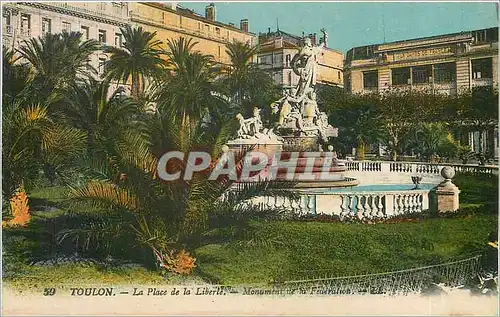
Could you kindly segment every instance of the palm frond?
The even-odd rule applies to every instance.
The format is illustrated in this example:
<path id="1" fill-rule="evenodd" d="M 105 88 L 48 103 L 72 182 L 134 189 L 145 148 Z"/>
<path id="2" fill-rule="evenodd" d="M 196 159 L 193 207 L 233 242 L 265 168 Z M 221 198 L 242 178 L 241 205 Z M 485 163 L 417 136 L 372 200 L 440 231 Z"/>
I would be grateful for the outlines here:
<path id="1" fill-rule="evenodd" d="M 72 196 L 79 200 L 90 200 L 99 202 L 112 207 L 132 212 L 138 210 L 138 201 L 134 194 L 120 188 L 116 185 L 108 182 L 98 181 L 90 181 L 87 185 L 72 190 Z"/>
<path id="2" fill-rule="evenodd" d="M 122 219 L 118 220 L 110 218 L 97 218 L 87 222 L 79 223 L 79 227 L 63 229 L 56 233 L 56 242 L 60 244 L 69 239 L 75 243 L 77 250 L 80 246 L 84 250 L 94 249 L 103 246 L 108 250 L 111 246 L 111 241 L 115 241 L 129 235 L 129 231 L 127 230 L 130 225 Z"/>

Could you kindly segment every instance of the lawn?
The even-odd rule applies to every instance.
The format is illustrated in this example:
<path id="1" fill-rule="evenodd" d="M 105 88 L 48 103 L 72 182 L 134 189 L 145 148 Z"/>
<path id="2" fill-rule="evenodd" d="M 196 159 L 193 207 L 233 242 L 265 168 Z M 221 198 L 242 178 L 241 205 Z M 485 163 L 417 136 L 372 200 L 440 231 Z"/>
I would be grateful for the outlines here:
<path id="1" fill-rule="evenodd" d="M 212 243 L 191 251 L 197 259 L 197 267 L 194 275 L 187 277 L 171 276 L 166 278 L 153 268 L 139 265 L 142 254 L 134 254 L 135 258 L 119 259 L 113 258 L 109 263 L 101 259 L 95 262 L 61 263 L 54 265 L 31 265 L 36 262 L 74 255 L 63 245 L 57 245 L 53 235 L 64 226 L 64 221 L 59 221 L 68 207 L 67 190 L 61 187 L 43 188 L 30 192 L 30 201 L 33 212 L 33 219 L 27 228 L 4 229 L 3 277 L 6 283 L 18 289 L 29 289 L 34 290 L 54 286 L 62 287 L 69 282 L 73 285 L 174 284 L 209 282 L 227 284 L 259 284 L 275 281 L 381 272 L 397 270 L 444 262 L 469 256 L 484 251 L 490 232 L 497 230 L 498 178 L 477 178 L 458 176 L 455 181 L 461 190 L 461 205 L 467 212 L 452 218 L 434 218 L 391 224 L 354 224 L 284 221 L 260 221 L 251 223 L 252 233 L 230 242 Z"/>
<path id="2" fill-rule="evenodd" d="M 199 261 L 198 273 L 213 281 L 225 284 L 254 283 L 332 276 L 341 276 L 392 271 L 440 263 L 469 256 L 485 250 L 489 234 L 498 230 L 498 177 L 475 177 L 458 175 L 454 181 L 461 190 L 461 207 L 464 211 L 464 215 L 452 218 L 434 218 L 411 222 L 387 224 L 353 224 L 285 221 L 281 222 L 256 222 L 252 224 L 256 231 L 253 238 L 228 243 L 207 245 L 196 250 L 195 254 Z"/>
<path id="3" fill-rule="evenodd" d="M 47 287 L 56 287 L 61 290 L 68 287 L 96 285 L 144 285 L 200 283 L 204 282 L 201 278 L 194 276 L 185 277 L 173 275 L 166 277 L 156 271 L 126 260 L 114 259 L 110 262 L 102 261 L 80 261 L 76 263 L 61 263 L 67 258 L 75 257 L 74 253 L 66 252 L 65 247 L 57 244 L 54 235 L 59 229 L 57 219 L 62 217 L 64 209 L 68 207 L 68 190 L 64 187 L 48 187 L 33 190 L 29 196 L 33 217 L 29 225 L 25 228 L 11 228 L 3 230 L 3 280 L 8 285 L 19 291 L 41 291 Z M 49 261 L 53 258 L 61 259 L 56 265 L 31 265 L 41 261 Z M 81 260 L 81 256 L 76 256 Z"/>
<path id="4" fill-rule="evenodd" d="M 260 243 L 254 244 L 250 241 L 240 241 L 228 244 L 213 244 L 197 249 L 195 254 L 199 261 L 199 269 L 202 275 L 224 284 L 270 282 L 274 280 L 290 280 L 331 276 L 343 276 L 370 273 L 384 272 L 440 263 L 474 254 L 485 249 L 489 233 L 497 228 L 497 216 L 480 214 L 456 219 L 428 219 L 413 223 L 381 224 L 368 225 L 364 224 L 354 224 L 303 222 L 264 222 L 254 223 L 256 230 L 256 236 L 262 235 L 269 243 L 264 244 Z"/>

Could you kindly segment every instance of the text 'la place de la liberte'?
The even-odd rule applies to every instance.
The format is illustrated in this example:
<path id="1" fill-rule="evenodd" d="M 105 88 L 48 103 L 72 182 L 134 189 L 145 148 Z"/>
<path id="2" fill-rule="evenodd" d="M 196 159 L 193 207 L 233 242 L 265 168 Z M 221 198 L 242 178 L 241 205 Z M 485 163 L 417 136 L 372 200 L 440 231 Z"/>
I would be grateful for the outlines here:
<path id="1" fill-rule="evenodd" d="M 93 287 L 87 288 L 70 288 L 70 296 L 105 296 L 127 295 L 136 296 L 167 296 L 190 295 L 210 295 L 215 296 L 226 295 L 230 293 L 239 293 L 231 287 L 225 286 L 201 286 L 199 287 L 176 287 L 165 289 L 153 287 L 149 288 L 141 288 L 135 287 L 131 290 L 117 289 L 113 287 L 103 287 L 97 288 Z"/>
<path id="2" fill-rule="evenodd" d="M 229 286 L 196 286 L 194 287 L 183 287 L 161 288 L 152 287 L 148 288 L 141 288 L 135 287 L 131 290 L 116 289 L 112 287 L 90 288 L 70 288 L 70 295 L 75 296 L 88 297 L 97 296 L 106 297 L 119 295 L 140 296 L 215 296 L 238 295 L 252 295 L 256 296 L 283 295 L 327 295 L 334 294 L 334 290 L 327 287 L 321 287 L 317 286 L 307 287 L 276 288 L 243 287 L 240 289 Z"/>

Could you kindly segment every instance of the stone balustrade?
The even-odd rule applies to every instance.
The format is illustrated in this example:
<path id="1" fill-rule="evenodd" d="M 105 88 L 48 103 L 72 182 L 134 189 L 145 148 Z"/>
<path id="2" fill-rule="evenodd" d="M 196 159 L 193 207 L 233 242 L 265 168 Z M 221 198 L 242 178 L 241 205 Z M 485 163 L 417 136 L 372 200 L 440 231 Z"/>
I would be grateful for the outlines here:
<path id="1" fill-rule="evenodd" d="M 484 166 L 461 164 L 455 164 L 441 163 L 437 164 L 433 163 L 415 162 L 401 162 L 379 161 L 348 161 L 344 163 L 348 171 L 357 171 L 380 172 L 394 172 L 430 174 L 434 174 L 438 175 L 443 167 L 448 166 L 453 167 L 457 174 L 489 175 L 498 175 L 498 166 Z"/>
<path id="2" fill-rule="evenodd" d="M 346 169 L 345 176 L 354 178 L 358 180 L 360 185 L 370 184 L 411 184 L 411 176 L 417 175 L 422 176 L 422 183 L 438 185 L 442 179 L 440 175 L 441 169 L 446 166 L 452 167 L 455 171 L 457 175 L 462 174 L 467 174 L 477 176 L 483 176 L 490 177 L 498 174 L 498 166 L 492 166 L 465 165 L 457 164 L 438 164 L 419 162 L 401 162 L 379 161 L 349 161 L 344 162 Z"/>
<path id="3" fill-rule="evenodd" d="M 264 209 L 279 209 L 291 212 L 297 215 L 321 214 L 338 216 L 342 219 L 356 217 L 360 219 L 390 218 L 396 216 L 421 212 L 430 209 L 429 195 L 431 191 L 435 196 L 433 206 L 440 212 L 456 211 L 459 207 L 458 195 L 461 191 L 450 181 L 456 173 L 491 176 L 498 175 L 498 168 L 493 166 L 458 165 L 448 164 L 434 164 L 410 162 L 349 161 L 344 163 L 347 174 L 346 180 L 355 177 L 360 180 L 360 184 L 411 184 L 413 175 L 417 174 L 423 183 L 438 185 L 431 190 L 415 189 L 371 191 L 356 190 L 356 186 L 345 190 L 307 188 L 309 189 L 296 189 L 299 196 L 298 198 L 267 196 L 257 197 L 243 203 L 257 205 Z"/>
<path id="4" fill-rule="evenodd" d="M 299 215 L 314 214 L 319 214 L 336 215 L 342 218 L 353 217 L 373 219 L 374 218 L 388 218 L 399 215 L 421 212 L 429 209 L 429 191 L 425 190 L 390 191 L 384 192 L 357 192 L 354 190 L 351 192 L 330 192 L 304 193 L 297 199 L 292 199 L 288 197 L 276 197 L 266 196 L 254 198 L 251 203 L 267 209 L 278 209 L 290 211 Z"/>

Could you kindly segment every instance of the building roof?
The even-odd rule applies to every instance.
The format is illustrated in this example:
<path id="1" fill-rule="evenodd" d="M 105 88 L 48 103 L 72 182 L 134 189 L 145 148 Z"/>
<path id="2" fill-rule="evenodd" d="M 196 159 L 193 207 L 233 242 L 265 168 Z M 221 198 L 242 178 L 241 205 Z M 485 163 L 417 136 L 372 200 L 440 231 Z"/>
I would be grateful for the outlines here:
<path id="1" fill-rule="evenodd" d="M 481 29 L 466 31 L 451 33 L 431 36 L 416 38 L 395 41 L 383 43 L 371 44 L 360 46 L 355 47 L 351 48 L 351 50 L 353 49 L 373 46 L 373 47 L 377 46 L 388 45 L 408 44 L 412 42 L 421 41 L 433 40 L 444 39 L 451 37 L 464 36 L 472 36 L 472 32 L 487 30 L 492 30 L 496 29 L 498 33 L 498 27 L 493 27 L 491 28 Z"/>
<path id="2" fill-rule="evenodd" d="M 259 53 L 263 53 L 270 52 L 278 50 L 287 49 L 295 49 L 299 50 L 300 46 L 284 41 L 283 42 L 281 47 L 277 47 L 275 46 L 275 42 L 271 40 L 272 41 L 265 42 L 267 43 L 260 44 Z"/>
<path id="3" fill-rule="evenodd" d="M 283 38 L 283 40 L 287 42 L 292 44 L 293 43 L 297 47 L 302 45 L 304 38 L 304 37 L 291 34 L 279 29 L 273 32 L 269 31 L 265 33 L 259 33 L 259 42 L 264 43 L 272 40 L 276 38 Z"/>
<path id="4" fill-rule="evenodd" d="M 436 47 L 444 45 L 464 43 L 462 44 L 479 45 L 487 43 L 493 43 L 498 42 L 498 28 L 490 28 L 459 32 L 433 36 L 396 41 L 380 44 L 376 44 L 354 47 L 347 51 L 346 58 L 347 64 L 351 61 L 358 60 L 374 59 L 379 58 L 384 54 L 396 51 L 403 51 L 426 48 L 427 47 Z"/>
<path id="5" fill-rule="evenodd" d="M 172 9 L 171 4 L 169 5 L 159 2 L 140 2 L 142 3 L 168 11 L 176 13 L 180 15 L 188 17 L 208 23 L 243 33 L 256 36 L 256 34 L 248 31 L 248 32 L 244 31 L 239 28 L 235 27 L 235 26 L 213 20 L 207 19 L 207 18 L 191 9 L 186 8 L 177 4 L 175 9 Z"/>
<path id="6" fill-rule="evenodd" d="M 284 48 L 299 48 L 303 46 L 303 42 L 305 38 L 311 38 L 313 45 L 317 45 L 316 38 L 316 33 L 306 35 L 298 36 L 284 31 L 279 29 L 273 32 L 269 31 L 265 33 L 259 32 L 259 42 L 261 46 L 260 52 L 266 52 Z M 282 37 L 283 42 L 282 47 L 278 48 L 274 48 L 274 40 Z M 338 50 L 327 47 L 323 48 L 343 55 L 344 53 Z M 265 47 L 269 45 L 271 47 Z"/>

